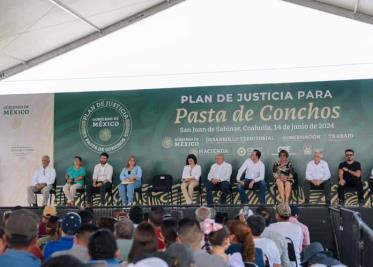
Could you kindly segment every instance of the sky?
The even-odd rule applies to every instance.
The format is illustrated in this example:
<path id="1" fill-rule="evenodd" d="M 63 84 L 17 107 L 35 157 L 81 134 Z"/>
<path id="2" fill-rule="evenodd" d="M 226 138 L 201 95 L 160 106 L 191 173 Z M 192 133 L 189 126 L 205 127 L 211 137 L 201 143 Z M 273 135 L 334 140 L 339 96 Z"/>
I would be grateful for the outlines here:
<path id="1" fill-rule="evenodd" d="M 0 94 L 120 90 L 243 84 L 282 83 L 308 81 L 361 79 L 373 78 L 373 25 L 368 24 L 277 0 L 188 0 L 182 3 L 81 47 L 0 82 Z"/>

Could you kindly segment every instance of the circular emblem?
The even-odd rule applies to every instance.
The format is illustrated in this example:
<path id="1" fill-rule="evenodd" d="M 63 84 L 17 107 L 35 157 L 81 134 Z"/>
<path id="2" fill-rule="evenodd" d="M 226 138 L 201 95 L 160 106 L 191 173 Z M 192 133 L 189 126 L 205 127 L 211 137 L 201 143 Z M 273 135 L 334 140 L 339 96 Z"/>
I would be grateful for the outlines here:
<path id="1" fill-rule="evenodd" d="M 97 153 L 106 152 L 114 152 L 122 148 L 127 142 L 130 136 L 132 128 L 132 122 L 130 114 L 126 107 L 123 104 L 116 100 L 108 99 L 100 99 L 87 106 L 81 117 L 79 125 L 79 129 L 82 140 L 88 148 Z"/>
<path id="2" fill-rule="evenodd" d="M 242 157 L 243 156 L 247 155 L 246 154 L 246 149 L 243 147 L 239 147 L 237 150 L 237 154 Z"/>
<path id="3" fill-rule="evenodd" d="M 162 147 L 166 149 L 170 149 L 173 145 L 173 139 L 171 137 L 167 136 L 163 138 L 162 143 Z"/>

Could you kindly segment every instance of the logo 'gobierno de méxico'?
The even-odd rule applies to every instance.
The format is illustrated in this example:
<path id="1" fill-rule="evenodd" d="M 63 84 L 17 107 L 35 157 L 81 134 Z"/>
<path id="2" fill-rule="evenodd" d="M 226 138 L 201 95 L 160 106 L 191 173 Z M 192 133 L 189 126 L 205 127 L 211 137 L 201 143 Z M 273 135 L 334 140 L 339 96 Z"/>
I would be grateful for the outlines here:
<path id="1" fill-rule="evenodd" d="M 127 142 L 130 136 L 132 128 L 132 122 L 130 114 L 126 107 L 121 103 L 116 100 L 108 99 L 100 99 L 87 106 L 81 117 L 79 125 L 79 129 L 82 140 L 88 148 L 97 153 L 106 152 L 114 152 L 122 148 Z"/>

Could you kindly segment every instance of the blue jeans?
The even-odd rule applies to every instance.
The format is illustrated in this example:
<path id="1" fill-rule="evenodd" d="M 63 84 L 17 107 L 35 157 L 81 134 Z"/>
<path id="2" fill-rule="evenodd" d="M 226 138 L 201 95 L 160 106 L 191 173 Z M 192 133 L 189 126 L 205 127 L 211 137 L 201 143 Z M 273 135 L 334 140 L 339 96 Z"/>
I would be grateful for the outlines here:
<path id="1" fill-rule="evenodd" d="M 213 197 L 212 193 L 213 189 L 219 190 L 223 191 L 222 192 L 220 199 L 220 204 L 226 204 L 226 200 L 228 193 L 229 195 L 230 188 L 230 184 L 228 181 L 224 181 L 216 184 L 214 185 L 212 182 L 208 181 L 207 180 L 206 187 L 206 193 L 207 203 L 208 205 L 212 205 L 213 203 Z"/>
<path id="2" fill-rule="evenodd" d="M 238 189 L 242 205 L 243 204 L 247 204 L 249 201 L 248 196 L 246 193 L 246 189 L 248 189 L 249 183 L 253 180 L 245 179 L 244 184 L 245 185 L 239 185 L 239 187 Z M 259 186 L 259 196 L 260 204 L 265 204 L 265 198 L 267 186 L 266 187 L 266 182 L 263 180 L 260 181 L 255 183 L 254 184 L 253 188 L 255 189 L 255 187 Z"/>
<path id="3" fill-rule="evenodd" d="M 120 184 L 119 187 L 119 193 L 122 204 L 122 205 L 126 205 L 129 203 L 133 203 L 134 195 L 134 190 L 137 188 L 141 187 L 141 181 L 137 181 L 135 182 L 136 183 L 124 185 L 126 184 Z"/>

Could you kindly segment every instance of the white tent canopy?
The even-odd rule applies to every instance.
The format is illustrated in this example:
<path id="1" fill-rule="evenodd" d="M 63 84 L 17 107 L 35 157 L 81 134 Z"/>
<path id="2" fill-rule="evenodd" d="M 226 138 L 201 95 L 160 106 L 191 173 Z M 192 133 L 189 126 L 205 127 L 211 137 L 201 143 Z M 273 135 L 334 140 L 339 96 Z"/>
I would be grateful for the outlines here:
<path id="1" fill-rule="evenodd" d="M 97 90 L 114 90 L 228 84 L 288 82 L 322 80 L 361 79 L 373 77 L 373 25 L 293 4 L 286 1 L 268 0 L 235 0 L 233 5 L 231 0 L 189 0 L 139 22 L 34 67 L 0 82 L 0 94 Z"/>

